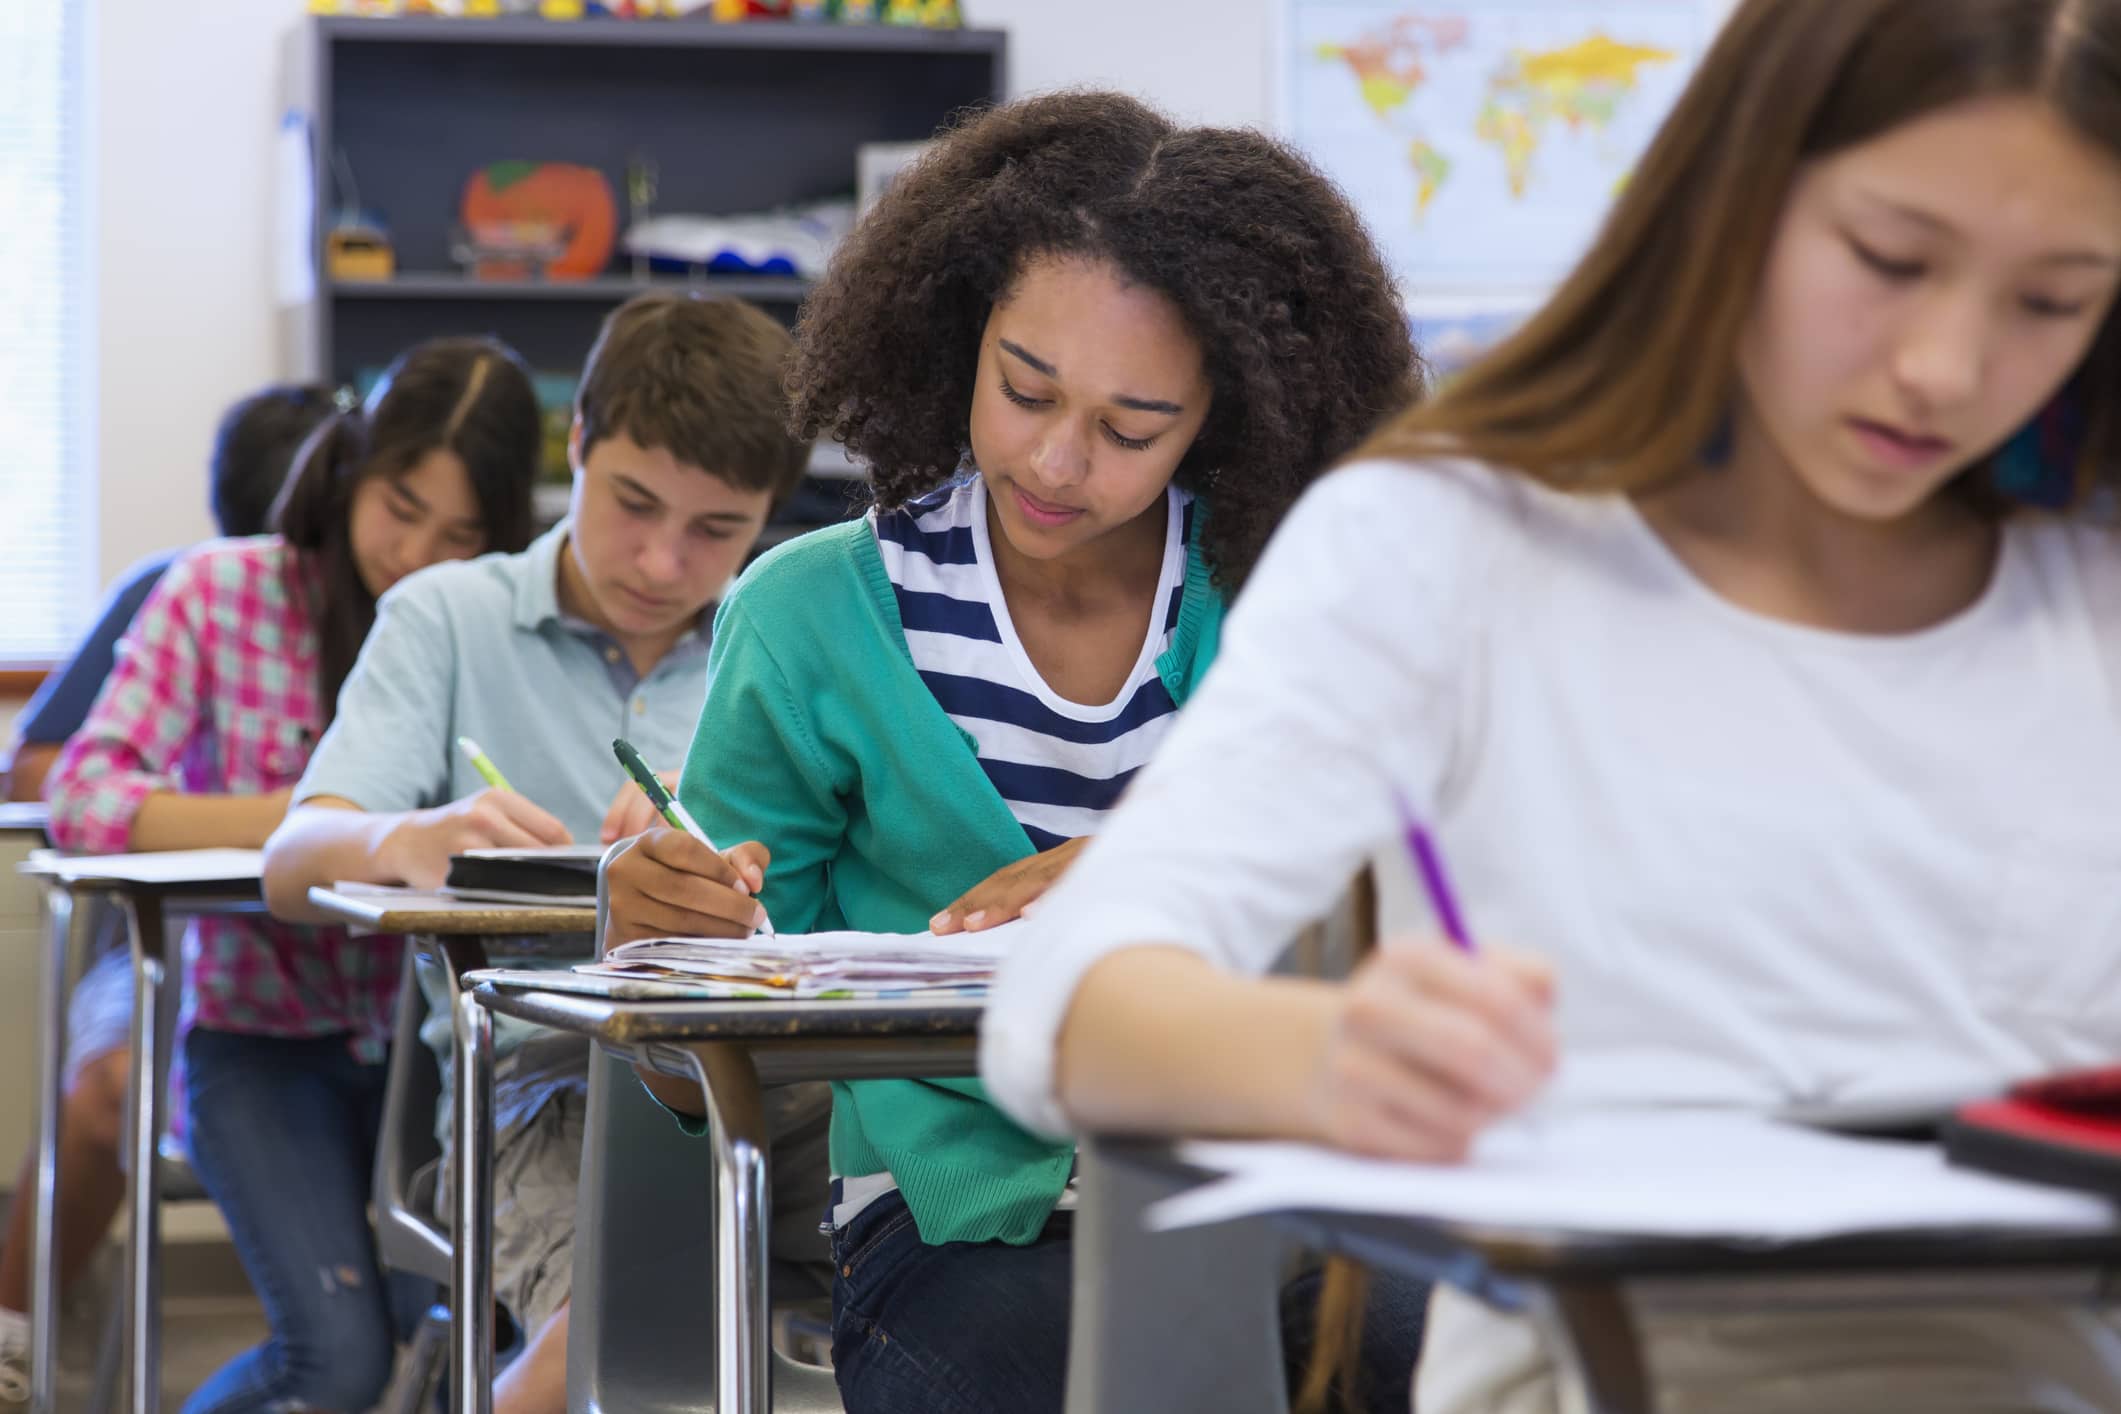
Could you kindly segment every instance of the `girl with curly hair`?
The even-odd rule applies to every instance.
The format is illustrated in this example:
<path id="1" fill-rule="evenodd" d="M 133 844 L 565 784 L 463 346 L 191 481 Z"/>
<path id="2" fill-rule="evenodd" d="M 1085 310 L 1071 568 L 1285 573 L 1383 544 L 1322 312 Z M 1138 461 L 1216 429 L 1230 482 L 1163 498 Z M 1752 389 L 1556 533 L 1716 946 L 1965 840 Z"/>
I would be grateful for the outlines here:
<path id="1" fill-rule="evenodd" d="M 741 932 L 767 909 L 780 930 L 975 931 L 1011 919 L 1066 867 L 1155 748 L 1215 654 L 1225 599 L 1241 587 L 1270 531 L 1311 479 L 1418 391 L 1419 367 L 1393 281 L 1346 200 L 1301 157 L 1255 132 L 1181 128 L 1124 96 L 1073 92 L 1016 103 L 967 120 L 895 184 L 842 250 L 805 311 L 790 389 L 799 432 L 828 434 L 871 465 L 877 506 L 865 519 L 809 535 L 761 559 L 719 610 L 706 703 L 680 795 L 711 836 L 757 840 L 719 856 L 678 831 L 653 830 L 610 866 L 611 938 Z M 855 1413 L 1059 1410 L 1066 1360 L 1073 1145 L 1023 1131 L 990 1105 L 976 1081 L 881 1080 L 836 1084 L 832 1133 L 835 1372 Z M 1376 1358 L 1397 1375 L 1418 1343 L 1421 1293 L 1409 1284 L 1375 1292 Z M 673 1109 L 699 1110 L 697 1088 L 644 1076 Z"/>

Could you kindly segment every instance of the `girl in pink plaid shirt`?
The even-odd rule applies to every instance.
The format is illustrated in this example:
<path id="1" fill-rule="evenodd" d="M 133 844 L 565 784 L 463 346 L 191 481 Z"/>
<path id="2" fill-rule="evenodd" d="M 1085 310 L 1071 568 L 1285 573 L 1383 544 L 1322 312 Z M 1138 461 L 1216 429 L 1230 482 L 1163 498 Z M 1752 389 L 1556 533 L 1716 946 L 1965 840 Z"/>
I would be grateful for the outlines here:
<path id="1" fill-rule="evenodd" d="M 427 564 L 526 545 L 540 444 L 538 403 L 527 371 L 513 352 L 489 339 L 442 339 L 417 346 L 391 366 L 361 409 L 330 420 L 303 446 L 275 509 L 279 535 L 213 542 L 180 559 L 165 575 L 122 642 L 115 672 L 50 778 L 51 830 L 61 847 L 92 852 L 261 845 L 281 818 L 386 589 Z M 292 1408 L 357 1411 L 377 1402 L 390 1371 L 395 1331 L 365 1212 L 403 944 L 335 929 L 229 918 L 195 920 L 185 941 L 183 1062 L 192 1163 L 223 1213 L 272 1326 L 269 1340 L 221 1369 L 185 1406 L 189 1414 Z"/>

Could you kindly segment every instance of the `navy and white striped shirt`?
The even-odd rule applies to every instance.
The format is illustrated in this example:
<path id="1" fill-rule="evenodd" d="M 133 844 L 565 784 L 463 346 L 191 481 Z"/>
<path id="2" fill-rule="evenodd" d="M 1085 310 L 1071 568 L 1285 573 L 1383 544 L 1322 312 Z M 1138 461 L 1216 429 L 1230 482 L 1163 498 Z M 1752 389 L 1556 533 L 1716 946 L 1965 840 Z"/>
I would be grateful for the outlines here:
<path id="1" fill-rule="evenodd" d="M 1177 708 L 1156 667 L 1179 621 L 1193 502 L 1175 487 L 1168 492 L 1168 527 L 1156 612 L 1128 680 L 1111 702 L 1087 706 L 1061 697 L 1046 684 L 1022 647 L 998 584 L 989 542 L 984 482 L 973 475 L 888 513 L 872 511 L 869 517 L 896 597 L 914 667 L 946 713 L 976 740 L 982 769 L 1040 852 L 1093 831 L 1137 770 L 1151 758 Z"/>
<path id="2" fill-rule="evenodd" d="M 1151 758 L 1178 709 L 1156 668 L 1180 620 L 1193 508 L 1192 497 L 1174 487 L 1167 492 L 1168 523 L 1155 613 L 1128 680 L 1110 703 L 1088 706 L 1061 697 L 1046 684 L 1021 645 L 1000 588 L 991 553 L 984 482 L 974 474 L 889 512 L 871 511 L 869 518 L 897 603 L 914 666 L 947 715 L 978 742 L 978 763 L 1039 852 L 1095 831 L 1133 776 Z M 888 1172 L 851 1178 L 833 1177 L 826 1227 L 839 1229 L 898 1185 Z M 1074 1207 L 1073 1180 L 1059 1207 Z"/>

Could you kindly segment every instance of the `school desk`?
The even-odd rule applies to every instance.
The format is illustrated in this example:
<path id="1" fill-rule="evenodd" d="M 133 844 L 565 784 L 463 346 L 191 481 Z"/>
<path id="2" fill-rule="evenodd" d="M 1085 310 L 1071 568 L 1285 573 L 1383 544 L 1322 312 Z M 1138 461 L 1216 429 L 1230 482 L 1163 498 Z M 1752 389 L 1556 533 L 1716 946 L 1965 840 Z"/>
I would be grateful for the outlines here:
<path id="1" fill-rule="evenodd" d="M 126 1132 L 130 1152 L 123 1294 L 124 1363 L 133 1414 L 156 1414 L 159 1404 L 161 1174 L 158 1153 L 178 998 L 181 942 L 164 926 L 167 917 L 263 913 L 257 851 L 203 850 L 150 855 L 72 856 L 39 850 L 20 868 L 44 887 L 49 938 L 41 977 L 38 1142 L 33 1207 L 35 1237 L 32 1276 L 33 1414 L 55 1412 L 58 1320 L 56 1205 L 58 1186 L 58 1126 L 70 977 L 89 952 L 93 901 L 105 899 L 120 909 L 127 923 L 135 983 L 131 1044 L 133 1057 Z"/>
<path id="2" fill-rule="evenodd" d="M 1208 1227 L 1149 1233 L 1142 1219 L 1147 1206 L 1220 1176 L 1187 1163 L 1164 1141 L 1086 1141 L 1081 1159 L 1082 1199 L 1067 1414 L 1115 1408 L 1217 1408 L 1229 1414 L 1280 1414 L 1282 1371 L 1271 1300 L 1281 1251 L 1292 1243 L 1464 1290 L 1492 1306 L 1533 1316 L 1565 1377 L 1581 1386 L 1588 1414 L 1654 1414 L 1656 1405 L 1638 1337 L 1637 1315 L 1666 1311 L 1694 1313 L 1889 1309 L 1958 1302 L 2112 1303 L 2121 1292 L 2121 1224 L 2102 1230 L 2021 1230 L 1867 1234 L 1775 1244 L 1583 1235 L 1537 1228 L 1435 1221 L 1344 1212 L 1279 1212 Z"/>
<path id="3" fill-rule="evenodd" d="M 771 1360 L 767 1288 L 770 1189 L 760 1086 L 804 1080 L 965 1077 L 977 1073 L 977 1030 L 984 1003 L 978 998 L 875 1000 L 620 1001 L 473 976 L 457 1011 L 457 1283 L 451 1407 L 472 1414 L 490 1414 L 492 1277 L 492 1015 L 508 1015 L 589 1037 L 613 1056 L 700 1084 L 708 1105 L 714 1210 L 715 1409 L 726 1414 L 766 1414 L 771 1406 Z M 601 1157 L 585 1151 L 585 1165 Z"/>

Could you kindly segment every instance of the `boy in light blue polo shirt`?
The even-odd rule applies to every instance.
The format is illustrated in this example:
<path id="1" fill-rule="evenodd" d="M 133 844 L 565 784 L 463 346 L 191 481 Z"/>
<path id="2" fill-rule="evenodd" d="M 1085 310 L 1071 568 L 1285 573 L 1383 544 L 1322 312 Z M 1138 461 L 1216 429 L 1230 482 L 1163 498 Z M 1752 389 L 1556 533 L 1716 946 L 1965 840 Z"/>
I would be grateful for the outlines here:
<path id="1" fill-rule="evenodd" d="M 656 768 L 675 771 L 686 755 L 704 697 L 709 611 L 754 544 L 772 507 L 799 482 L 809 451 L 785 433 L 781 372 L 793 344 L 774 320 L 743 303 L 651 294 L 631 301 L 608 318 L 583 372 L 570 438 L 573 484 L 568 518 L 518 555 L 492 555 L 415 574 L 389 592 L 294 797 L 295 807 L 266 847 L 265 889 L 273 913 L 289 920 L 317 919 L 307 890 L 342 880 L 438 887 L 453 855 L 474 848 L 608 842 L 648 827 L 654 813 L 611 756 L 611 739 L 626 736 Z M 500 1414 L 564 1410 L 565 1321 L 588 1043 L 496 1019 L 495 1292 L 532 1342 L 495 1388 Z M 459 735 L 475 738 L 511 788 L 488 788 L 454 744 Z M 789 1127 L 820 1127 L 824 1103 L 781 1096 Z M 422 1030 L 449 1064 L 446 1006 Z"/>

